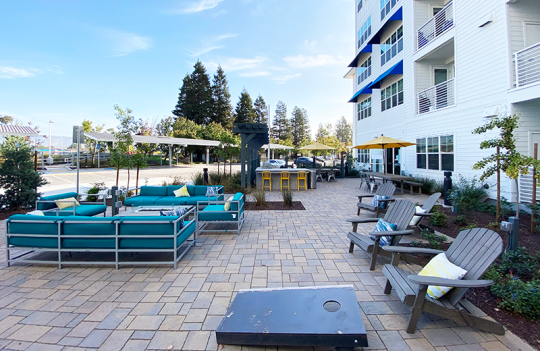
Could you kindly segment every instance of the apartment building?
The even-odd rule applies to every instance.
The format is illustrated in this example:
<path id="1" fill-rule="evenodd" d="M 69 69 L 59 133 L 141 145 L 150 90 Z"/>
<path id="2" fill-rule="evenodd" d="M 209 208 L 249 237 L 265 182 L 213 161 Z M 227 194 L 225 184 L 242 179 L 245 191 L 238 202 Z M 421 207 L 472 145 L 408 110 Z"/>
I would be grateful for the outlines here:
<path id="1" fill-rule="evenodd" d="M 353 79 L 353 95 L 349 102 L 354 104 L 354 144 L 357 145 L 382 135 L 417 143 L 409 148 L 388 149 L 384 158 L 382 150 L 355 150 L 359 167 L 382 172 L 384 159 L 388 173 L 420 175 L 441 179 L 445 170 L 468 177 L 482 174 L 472 170 L 472 164 L 493 152 L 479 149 L 480 141 L 496 134 L 474 135 L 470 131 L 486 122 L 487 117 L 502 114 L 520 113 L 521 123 L 517 136 L 519 152 L 532 156 L 533 145 L 540 142 L 540 0 L 356 0 L 355 10 L 356 26 L 356 55 L 350 64 L 351 69 L 344 78 Z M 503 195 L 509 198 L 512 194 L 512 182 L 506 180 L 502 185 Z"/>

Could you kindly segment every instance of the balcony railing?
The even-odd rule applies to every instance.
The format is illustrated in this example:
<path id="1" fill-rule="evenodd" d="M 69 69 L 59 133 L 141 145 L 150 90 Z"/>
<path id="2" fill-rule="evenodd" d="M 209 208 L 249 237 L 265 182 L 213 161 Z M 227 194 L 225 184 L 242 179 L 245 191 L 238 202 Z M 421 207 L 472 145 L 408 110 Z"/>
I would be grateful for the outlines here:
<path id="1" fill-rule="evenodd" d="M 515 53 L 514 58 L 516 82 L 516 87 L 520 87 L 537 82 L 540 82 L 540 43 L 536 44 Z"/>
<path id="2" fill-rule="evenodd" d="M 433 17 L 426 23 L 417 31 L 417 50 L 422 48 L 434 40 L 454 26 L 453 2 L 451 1 Z"/>
<path id="3" fill-rule="evenodd" d="M 418 113 L 421 114 L 426 113 L 447 107 L 454 105 L 455 103 L 454 78 L 446 81 L 436 85 L 430 88 L 418 93 Z"/>

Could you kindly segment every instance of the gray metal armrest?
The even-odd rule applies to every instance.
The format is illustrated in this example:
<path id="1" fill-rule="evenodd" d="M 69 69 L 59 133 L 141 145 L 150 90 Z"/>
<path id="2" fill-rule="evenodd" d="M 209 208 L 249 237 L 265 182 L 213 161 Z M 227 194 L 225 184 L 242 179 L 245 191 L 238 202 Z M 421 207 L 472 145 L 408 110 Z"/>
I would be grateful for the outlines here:
<path id="1" fill-rule="evenodd" d="M 485 287 L 493 285 L 495 283 L 491 280 L 464 280 L 450 279 L 437 277 L 414 275 L 409 275 L 408 280 L 415 284 L 422 285 L 429 285 L 444 286 L 458 288 L 474 288 Z"/>
<path id="2" fill-rule="evenodd" d="M 355 223 L 371 223 L 378 222 L 379 219 L 377 218 L 350 218 L 345 220 L 348 222 Z"/>
<path id="3" fill-rule="evenodd" d="M 413 230 L 404 230 L 402 231 L 394 231 L 370 232 L 369 235 L 372 235 L 377 237 L 384 236 L 392 236 L 409 235 L 413 233 Z"/>
<path id="4" fill-rule="evenodd" d="M 440 253 L 442 253 L 445 251 L 440 250 L 424 248 L 411 247 L 397 246 L 386 246 L 382 249 L 389 252 L 399 253 L 412 254 L 429 254 L 436 255 Z"/>

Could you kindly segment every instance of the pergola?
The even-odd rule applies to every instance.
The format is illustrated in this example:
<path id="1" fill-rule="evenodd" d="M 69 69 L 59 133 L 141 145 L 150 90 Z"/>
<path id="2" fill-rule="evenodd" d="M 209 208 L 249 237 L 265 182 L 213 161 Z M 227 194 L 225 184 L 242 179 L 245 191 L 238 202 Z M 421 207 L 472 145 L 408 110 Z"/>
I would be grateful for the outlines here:
<path id="1" fill-rule="evenodd" d="M 278 149 L 279 150 L 290 150 L 294 149 L 293 147 L 279 144 L 269 143 L 271 144 L 266 144 L 261 147 L 262 149 L 267 150 L 269 145 L 272 153 L 272 158 L 274 158 L 275 157 L 274 152 L 274 150 Z"/>
<path id="2" fill-rule="evenodd" d="M 172 145 L 179 145 L 184 147 L 191 146 L 206 146 L 206 164 L 209 165 L 209 147 L 216 147 L 220 145 L 220 141 L 199 139 L 177 138 L 162 136 L 150 136 L 132 135 L 133 141 L 135 143 L 169 145 L 169 167 L 172 167 Z M 84 132 L 84 136 L 100 142 L 110 142 L 115 143 L 117 140 L 115 134 L 105 133 Z"/>
<path id="3" fill-rule="evenodd" d="M 22 136 L 37 137 L 39 134 L 32 127 L 26 126 L 3 125 L 2 125 L 0 125 L 0 135 L 17 136 Z"/>

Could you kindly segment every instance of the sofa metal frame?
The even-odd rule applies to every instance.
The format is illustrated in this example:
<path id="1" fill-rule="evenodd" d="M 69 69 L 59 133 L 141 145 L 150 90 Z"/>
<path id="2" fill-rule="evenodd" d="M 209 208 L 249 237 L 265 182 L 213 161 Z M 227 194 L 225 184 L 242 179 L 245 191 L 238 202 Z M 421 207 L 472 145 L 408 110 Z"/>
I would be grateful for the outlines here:
<path id="1" fill-rule="evenodd" d="M 134 197 L 139 196 L 136 191 L 137 190 L 139 190 L 139 193 L 142 186 L 137 188 L 131 189 L 128 191 L 124 189 L 125 193 L 126 194 L 125 199 L 133 198 Z M 219 198 L 224 199 L 225 194 L 221 193 L 222 194 L 218 193 L 217 195 L 218 201 L 220 201 Z M 218 192 L 223 189 L 224 189 L 224 186 L 213 186 L 219 188 L 217 190 Z M 135 205 L 136 204 L 128 206 L 124 205 L 124 209 L 127 209 L 127 207 L 137 206 Z M 136 194 L 138 195 L 133 195 L 128 197 L 129 192 L 133 192 L 131 193 Z M 182 204 L 177 204 L 179 206 L 184 205 Z M 174 204 L 171 206 L 176 206 L 176 204 Z M 211 186 L 213 185 L 204 185 L 207 186 Z M 210 196 L 207 198 L 210 199 Z M 145 206 L 143 205 L 138 205 L 141 206 Z"/>
<path id="2" fill-rule="evenodd" d="M 72 212 L 73 210 L 73 215 L 76 215 L 76 207 L 75 205 L 77 201 L 80 205 L 106 205 L 106 194 L 95 194 L 79 193 L 77 197 L 76 201 L 73 201 Z M 56 205 L 56 201 L 60 200 L 63 202 L 69 202 L 64 199 L 50 200 L 51 201 L 46 200 L 42 200 L 38 199 L 36 202 L 36 210 L 39 203 L 51 203 Z M 46 210 L 42 210 L 42 212 L 56 212 L 56 216 L 59 216 L 59 211 L 68 211 L 70 208 L 62 209 L 57 207 L 50 209 Z M 81 196 L 96 196 L 96 202 L 85 201 L 79 200 Z M 103 197 L 103 200 L 98 201 L 99 197 Z M 104 213 L 104 217 L 106 217 L 106 210 Z"/>
<path id="3" fill-rule="evenodd" d="M 196 210 L 197 230 L 198 233 L 209 232 L 222 232 L 226 233 L 232 231 L 236 231 L 238 236 L 239 235 L 243 224 L 245 219 L 245 214 L 244 207 L 245 201 L 243 201 L 246 195 L 242 195 L 242 197 L 238 200 L 233 201 L 229 201 L 231 204 L 236 203 L 238 206 L 238 210 L 234 211 L 230 210 L 226 213 L 236 214 L 237 220 L 221 220 L 203 221 L 199 220 L 199 212 L 202 212 L 203 206 L 205 207 L 211 205 L 224 205 L 228 201 L 201 201 L 197 202 Z M 207 224 L 227 224 L 226 229 L 205 229 L 207 226 Z M 216 213 L 216 214 L 223 213 L 223 211 L 204 211 L 205 214 L 209 214 Z M 237 229 L 229 230 L 229 224 L 237 224 Z"/>
<path id="4" fill-rule="evenodd" d="M 174 233 L 170 235 L 127 235 L 119 234 L 119 226 L 123 223 L 152 224 L 160 225 L 153 221 L 130 221 L 128 217 L 120 217 L 111 221 L 116 225 L 115 235 L 63 235 L 62 230 L 62 224 L 71 221 L 68 219 L 59 219 L 55 221 L 58 227 L 58 233 L 55 235 L 45 235 L 39 234 L 39 238 L 58 238 L 58 248 L 23 247 L 21 246 L 13 246 L 6 244 L 7 265 L 10 266 L 12 262 L 39 263 L 51 264 L 56 262 L 49 260 L 21 259 L 34 252 L 57 252 L 58 256 L 57 265 L 61 269 L 63 265 L 115 265 L 116 270 L 121 265 L 164 265 L 173 264 L 174 269 L 177 269 L 177 264 L 189 250 L 193 246 L 195 246 L 197 237 L 197 227 L 195 226 L 192 239 L 186 238 L 178 248 L 177 238 L 193 223 L 197 221 L 195 217 L 181 229 L 178 232 L 178 222 L 189 217 L 190 214 L 194 214 L 195 208 L 192 207 L 187 213 L 172 222 L 174 226 Z M 127 238 L 140 239 L 167 239 L 173 238 L 173 248 L 167 249 L 123 249 L 119 248 L 119 239 L 129 239 Z M 74 248 L 62 248 L 62 238 L 71 239 L 78 239 L 89 238 L 100 239 L 115 238 L 115 249 L 85 248 L 78 249 Z M 62 261 L 62 252 L 92 252 L 115 253 L 115 261 Z M 173 253 L 173 261 L 119 261 L 119 253 L 132 253 L 134 252 L 142 252 Z M 7 244 L 10 237 L 36 237 L 36 234 L 27 234 L 9 233 L 9 229 L 10 223 L 35 223 L 33 224 L 46 223 L 50 225 L 51 221 L 10 220 L 6 224 L 6 242 Z M 23 253 L 15 257 L 11 257 L 11 250 L 28 250 L 28 252 Z M 96 221 L 73 221 L 73 223 L 90 224 L 96 224 Z M 187 246 L 181 245 L 187 241 Z"/>

